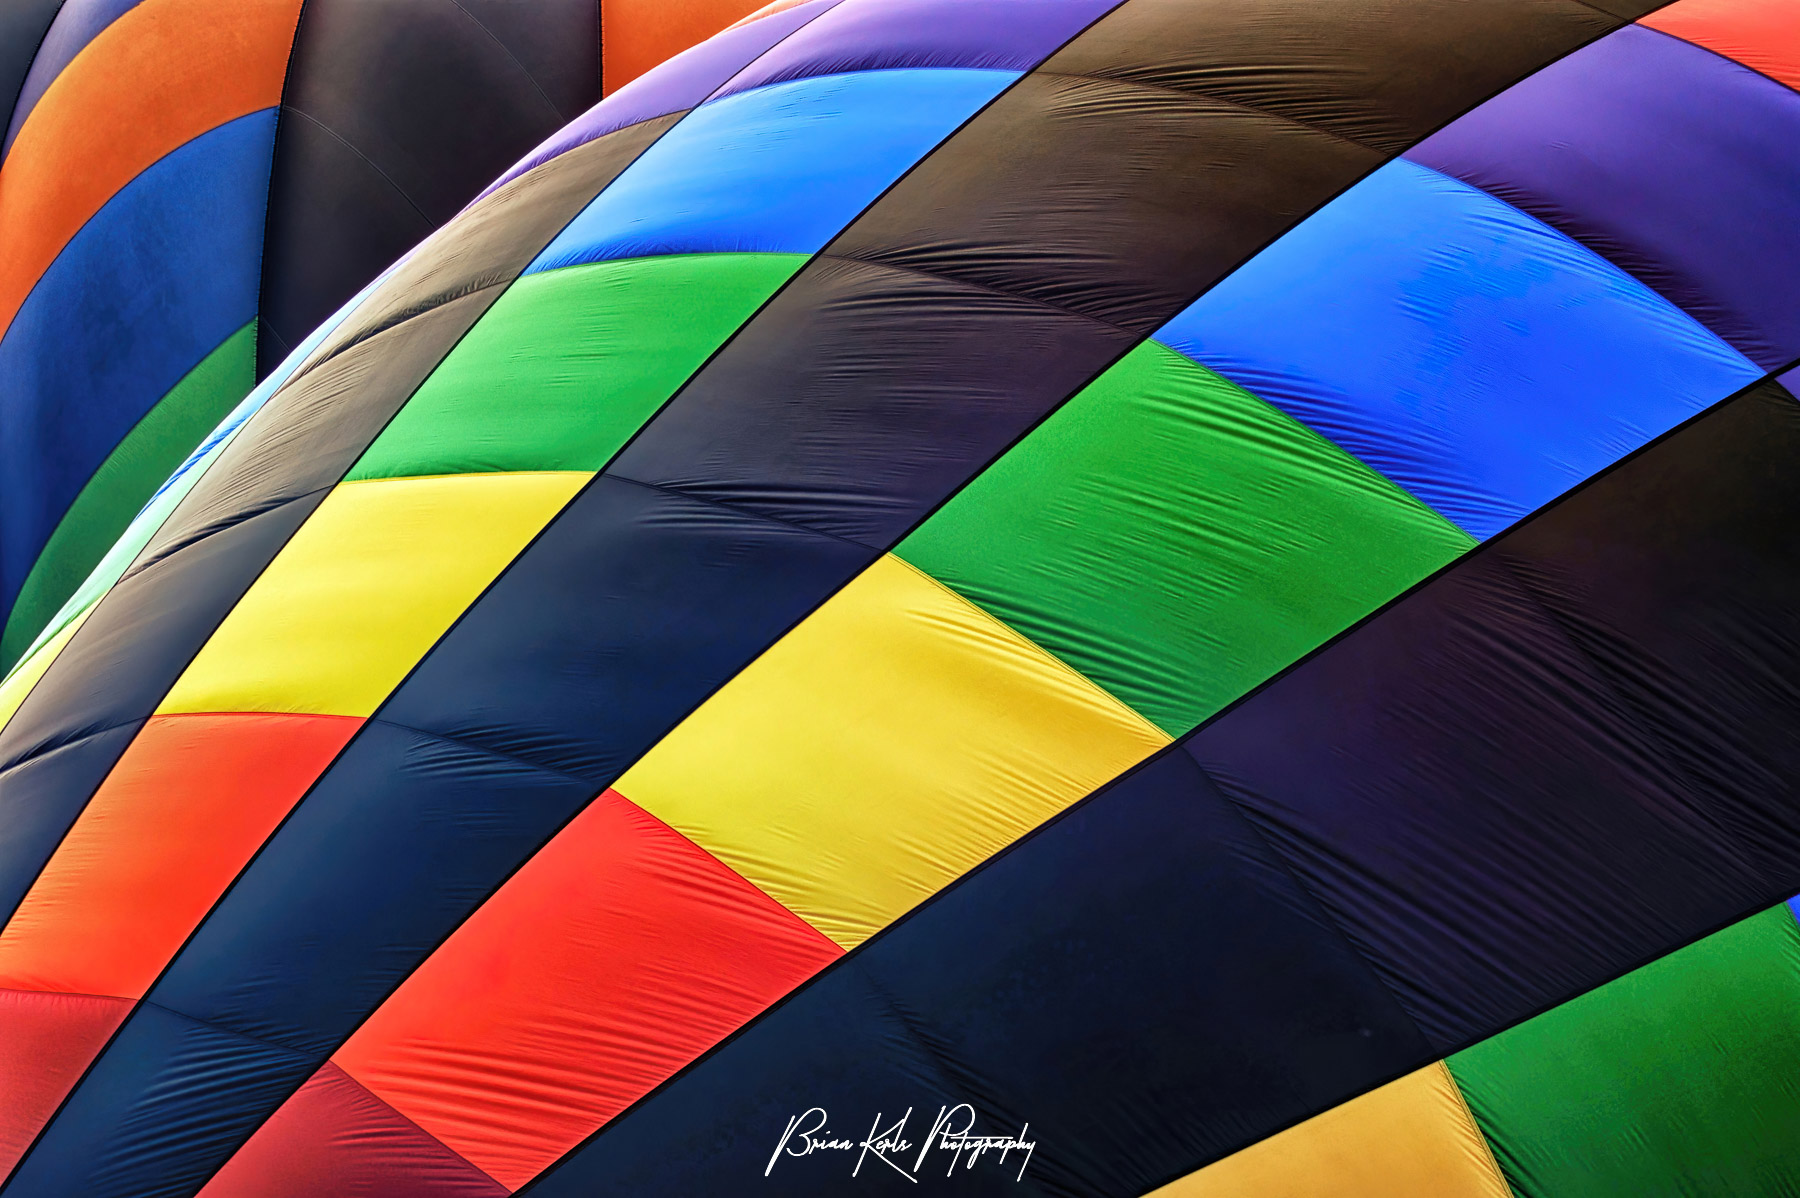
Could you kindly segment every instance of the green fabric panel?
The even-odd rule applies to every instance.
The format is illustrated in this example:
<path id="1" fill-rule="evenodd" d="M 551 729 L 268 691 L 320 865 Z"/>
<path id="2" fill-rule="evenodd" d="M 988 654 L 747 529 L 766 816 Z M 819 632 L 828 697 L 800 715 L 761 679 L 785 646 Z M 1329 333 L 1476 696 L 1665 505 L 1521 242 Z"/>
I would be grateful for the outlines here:
<path id="1" fill-rule="evenodd" d="M 1650 1198 L 1663 1195 L 1789 1195 L 1800 1193 L 1800 931 L 1784 906 L 1745 920 L 1450 1058 L 1450 1068 L 1520 1198 Z"/>
<path id="2" fill-rule="evenodd" d="M 347 476 L 356 479 L 499 471 L 598 470 L 684 381 L 807 260 L 802 254 L 698 254 L 600 262 L 524 276 L 511 287 L 420 388 Z"/>
<path id="3" fill-rule="evenodd" d="M 144 415 L 95 472 L 56 527 L 25 580 L 0 638 L 0 672 L 10 669 L 82 583 L 163 482 L 255 385 L 256 323 L 254 319 L 214 349 Z"/>
<path id="4" fill-rule="evenodd" d="M 1125 701 L 1172 736 L 1180 735 L 1384 602 L 1471 547 L 1472 540 L 1389 481 L 1268 404 L 1174 351 L 1153 342 L 1141 345 L 1047 420 L 904 541 L 896 554 L 960 592 Z"/>

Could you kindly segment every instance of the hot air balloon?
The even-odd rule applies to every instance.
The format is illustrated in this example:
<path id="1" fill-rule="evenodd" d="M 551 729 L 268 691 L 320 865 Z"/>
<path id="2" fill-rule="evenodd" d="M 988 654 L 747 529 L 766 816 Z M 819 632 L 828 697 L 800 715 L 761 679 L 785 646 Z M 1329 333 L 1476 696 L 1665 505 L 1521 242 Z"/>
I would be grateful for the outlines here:
<path id="1" fill-rule="evenodd" d="M 599 98 L 599 36 L 594 5 L 583 0 L 310 0 L 75 0 L 49 5 L 13 2 L 0 29 L 0 120 L 8 115 L 0 173 L 0 670 L 12 666 L 166 476 L 294 345 L 401 253 L 450 217 L 501 169 Z"/>
<path id="2" fill-rule="evenodd" d="M 1404 1198 L 1789 1192 L 1800 1185 L 1800 926 L 1783 902 L 1799 891 L 1800 527 L 1800 10 L 1766 0 L 1396 0 L 809 0 L 736 26 L 635 79 L 544 143 L 298 346 L 147 507 L 0 694 L 0 1197 L 929 1193 Z"/>

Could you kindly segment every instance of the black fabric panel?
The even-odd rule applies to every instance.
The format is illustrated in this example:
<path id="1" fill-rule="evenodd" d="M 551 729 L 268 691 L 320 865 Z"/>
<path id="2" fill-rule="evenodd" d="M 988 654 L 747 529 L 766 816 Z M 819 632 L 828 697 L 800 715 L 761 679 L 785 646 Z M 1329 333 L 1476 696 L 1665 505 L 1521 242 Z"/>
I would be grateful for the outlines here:
<path id="1" fill-rule="evenodd" d="M 212 1105 L 222 1093 L 277 1102 L 306 1059 L 299 1054 L 200 1024 L 148 1003 L 139 1004 L 60 1114 L 17 1167 L 4 1190 L 10 1198 L 183 1198 L 197 1191 L 236 1145 L 206 1121 Z M 153 1095 L 134 1094 L 118 1083 L 117 1070 L 124 1061 L 139 1066 L 153 1061 L 171 1080 L 171 1088 Z M 145 1151 L 172 1127 L 182 1128 L 187 1136 L 188 1156 L 155 1158 L 153 1167 L 145 1168 Z M 107 1136 L 84 1140 L 71 1151 L 63 1128 L 90 1126 L 99 1111 L 109 1120 Z"/>
<path id="2" fill-rule="evenodd" d="M 8 125 L 26 76 L 48 30 L 61 6 L 62 0 L 0 0 L 0 130 Z"/>
<path id="3" fill-rule="evenodd" d="M 1061 399 L 1079 389 L 1102 364 L 1125 353 L 1135 340 L 1121 330 L 1053 307 L 939 277 L 859 262 L 827 259 L 810 264 L 620 456 L 607 473 L 667 485 L 884 549 Z"/>
<path id="4" fill-rule="evenodd" d="M 1087 38 L 1050 60 L 1048 70 L 1139 82 L 1221 100 L 1285 117 L 1396 154 L 1489 96 L 1621 24 L 1579 0 L 1368 0 L 1353 4 L 1322 4 L 1314 0 L 1134 0 Z"/>
<path id="5" fill-rule="evenodd" d="M 933 1115 L 940 1104 L 970 1101 L 994 1135 L 1031 1121 L 1037 1193 L 1135 1196 L 1800 891 L 1800 632 L 1791 615 L 1800 576 L 1800 403 L 1763 383 L 1482 548 L 1133 775 L 1100 791 L 914 911 L 600 1132 L 526 1192 L 536 1198 L 616 1192 L 834 1194 L 865 1185 L 909 1193 L 910 1184 L 880 1167 L 846 1184 L 852 1153 L 779 1161 L 769 1182 L 758 1181 L 788 1118 L 822 1104 L 843 1136 L 861 1138 L 877 1112 Z M 956 1177 L 971 1192 L 1016 1193 L 1011 1172 L 985 1167 Z M 1234 807 L 1261 835 L 1223 814 Z"/>
<path id="6" fill-rule="evenodd" d="M 934 1186 L 971 1194 L 1137 1196 L 1197 1161 L 1223 1155 L 1304 1111 L 1324 1107 L 1430 1060 L 1430 1048 L 1374 976 L 1323 919 L 1260 840 L 1183 754 L 1162 756 L 975 874 L 829 971 L 699 1066 L 624 1115 L 528 1192 L 537 1198 L 614 1193 L 835 1195 L 921 1192 Z M 949 1154 L 934 1153 L 917 1185 L 872 1162 L 850 1181 L 855 1153 L 829 1152 L 764 1168 L 789 1117 L 824 1105 L 835 1131 L 860 1140 L 879 1111 L 894 1119 L 911 1106 L 909 1138 L 918 1145 L 941 1104 L 973 1103 L 988 1134 L 1013 1134 L 1026 1122 L 1039 1144 L 1023 1177 L 990 1158 L 944 1182 Z"/>
<path id="7" fill-rule="evenodd" d="M 1347 932 L 1371 955 L 1441 1052 L 1453 1050 L 1800 889 L 1800 630 L 1793 617 L 1800 588 L 1800 409 L 1772 383 L 1741 396 L 1476 554 L 1193 737 L 1190 751 L 1263 828 Z"/>
<path id="8" fill-rule="evenodd" d="M 480 891 L 454 882 L 463 873 L 482 879 L 507 873 L 544 841 L 544 828 L 569 820 L 594 793 L 588 782 L 378 720 L 364 728 L 278 832 L 182 953 L 181 966 L 159 981 L 150 994 L 155 1001 L 210 1023 L 307 1054 L 311 1066 L 321 1062 L 424 955 L 472 911 Z M 346 959 L 366 968 L 346 972 Z"/>
<path id="9" fill-rule="evenodd" d="M 301 369 L 306 371 L 362 340 L 458 297 L 515 279 L 574 217 L 680 117 L 679 112 L 628 127 L 585 144 L 495 190 L 426 242 L 326 338 Z"/>
<path id="10" fill-rule="evenodd" d="M 381 717 L 590 779 L 597 792 L 682 719 L 697 701 L 733 676 L 777 636 L 876 556 L 861 545 L 603 475 L 564 512 L 418 667 L 380 712 Z"/>
<path id="11" fill-rule="evenodd" d="M 1629 22 L 1636 21 L 1660 9 L 1668 6 L 1670 0 L 1585 0 L 1591 7 Z"/>
<path id="12" fill-rule="evenodd" d="M 132 737 L 109 734 L 142 725 L 209 635 L 323 497 L 319 495 L 292 502 L 226 528 L 181 553 L 125 579 L 108 594 L 56 660 L 0 736 L 0 827 L 31 829 L 0 857 L 0 926 L 13 911 Z M 84 761 L 74 772 L 33 771 L 33 764 L 73 751 Z"/>
<path id="13" fill-rule="evenodd" d="M 71 825 L 68 796 L 93 794 L 143 723 L 136 722 L 98 732 L 30 758 L 0 774 L 0 910 L 9 913 L 15 910 Z"/>
<path id="14" fill-rule="evenodd" d="M 663 127 L 627 130 L 582 148 L 488 196 L 382 286 L 238 434 L 64 649 L 0 736 L 0 818 L 12 803 L 30 804 L 43 827 L 70 827 L 95 788 L 49 791 L 13 781 L 14 766 L 60 745 L 148 717 L 220 622 L 392 416 L 510 281 Z M 0 863 L 0 895 L 25 892 L 55 845 Z M 94 742 L 93 755 L 122 750 L 128 740 Z M 96 787 L 111 762 L 93 777 Z"/>
<path id="15" fill-rule="evenodd" d="M 1146 336 L 1241 261 L 1384 160 L 1372 149 L 1266 113 L 1190 93 L 1112 80 L 1036 73 L 975 119 L 947 150 L 930 157 L 828 248 L 832 253 L 922 271 L 1063 307 Z M 1124 72 L 1145 58 L 1149 45 L 1116 45 L 1105 62 Z M 1102 36 L 1143 2 L 1135 0 L 1098 24 L 1088 37 Z"/>
<path id="16" fill-rule="evenodd" d="M 265 373 L 279 363 L 278 347 L 295 345 L 382 269 L 475 197 L 486 184 L 599 98 L 598 13 L 592 0 L 309 0 L 296 37 L 274 160 L 260 312 L 267 331 L 258 365 Z"/>

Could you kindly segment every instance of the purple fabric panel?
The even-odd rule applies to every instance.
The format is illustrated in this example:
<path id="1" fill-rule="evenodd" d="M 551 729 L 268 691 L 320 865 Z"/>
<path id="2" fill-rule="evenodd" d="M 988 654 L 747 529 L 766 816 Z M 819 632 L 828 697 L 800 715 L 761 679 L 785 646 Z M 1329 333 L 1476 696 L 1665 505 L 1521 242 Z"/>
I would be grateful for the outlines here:
<path id="1" fill-rule="evenodd" d="M 136 6 L 142 0 L 67 0 L 51 25 L 27 75 L 6 133 L 4 148 L 8 151 L 28 115 L 47 89 L 79 52 L 120 16 Z"/>
<path id="2" fill-rule="evenodd" d="M 1796 396 L 1800 396 L 1800 369 L 1795 369 L 1778 376 L 1776 381 Z"/>
<path id="3" fill-rule="evenodd" d="M 1643 27 L 1628 26 L 1539 72 L 1416 146 L 1407 157 L 1494 193 L 1606 257 L 1678 305 L 1763 368 L 1773 369 L 1800 356 L 1800 225 L 1793 202 L 1800 193 L 1800 95 L 1717 54 Z"/>
<path id="4" fill-rule="evenodd" d="M 849 0 L 744 69 L 719 90 L 719 97 L 765 85 L 821 75 L 880 69 L 934 67 L 1030 70 L 1072 36 L 1117 4 L 1118 0 Z"/>
<path id="5" fill-rule="evenodd" d="M 553 158 L 614 131 L 646 120 L 695 107 L 749 64 L 798 29 L 838 4 L 842 0 L 812 0 L 793 8 L 728 29 L 675 56 L 622 87 L 570 123 L 487 188 L 483 195 Z"/>

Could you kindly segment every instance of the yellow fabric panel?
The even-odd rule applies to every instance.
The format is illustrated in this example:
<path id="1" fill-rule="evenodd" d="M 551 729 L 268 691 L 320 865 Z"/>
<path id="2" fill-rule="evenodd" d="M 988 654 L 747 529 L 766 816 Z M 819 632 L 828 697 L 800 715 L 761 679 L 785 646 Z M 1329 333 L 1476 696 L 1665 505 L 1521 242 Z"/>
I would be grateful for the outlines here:
<path id="1" fill-rule="evenodd" d="M 1036 825 L 1166 744 L 1166 736 L 1126 706 L 978 608 L 898 559 L 885 556 L 723 688 L 619 780 L 616 789 L 701 845 L 839 944 L 853 946 Z"/>
<path id="2" fill-rule="evenodd" d="M 476 474 L 347 482 L 334 489 L 222 623 L 158 709 L 160 713 L 255 711 L 368 716 L 458 616 L 592 475 L 582 472 Z"/>
<path id="3" fill-rule="evenodd" d="M 62 629 L 16 666 L 0 685 L 0 731 L 4 728 L 38 682 L 93 609 L 91 605 Z"/>
<path id="4" fill-rule="evenodd" d="M 1354 1099 L 1157 1190 L 1150 1198 L 1511 1198 L 1511 1193 L 1444 1064 L 1437 1063 Z"/>

